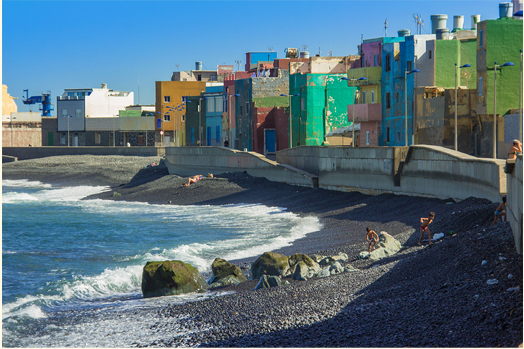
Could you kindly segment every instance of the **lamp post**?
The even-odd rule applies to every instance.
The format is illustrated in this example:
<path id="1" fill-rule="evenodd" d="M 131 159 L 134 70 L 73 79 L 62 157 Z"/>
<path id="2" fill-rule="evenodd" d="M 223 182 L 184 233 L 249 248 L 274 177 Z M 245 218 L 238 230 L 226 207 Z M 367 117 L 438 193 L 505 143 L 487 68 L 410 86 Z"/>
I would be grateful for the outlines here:
<path id="1" fill-rule="evenodd" d="M 496 138 L 496 88 L 496 83 L 497 67 L 514 66 L 514 63 L 510 62 L 507 62 L 502 65 L 497 65 L 497 62 L 494 62 L 494 106 L 493 127 L 493 158 L 495 159 L 497 158 L 496 149 L 497 151 Z"/>
<path id="2" fill-rule="evenodd" d="M 457 74 L 458 68 L 460 68 L 471 67 L 471 65 L 469 64 L 465 64 L 459 67 L 457 65 L 457 63 L 455 63 L 455 125 L 454 144 L 454 150 L 457 151 L 458 149 L 458 136 L 457 117 L 457 87 L 458 89 L 457 82 Z"/>
<path id="3" fill-rule="evenodd" d="M 357 79 L 351 79 L 344 77 L 340 78 L 343 80 L 351 81 L 353 89 L 352 90 L 352 147 L 355 147 L 355 120 L 354 122 L 355 116 L 354 110 L 355 98 L 355 81 L 360 80 L 367 80 L 367 78 L 366 77 L 362 77 Z"/>
<path id="4" fill-rule="evenodd" d="M 408 120 L 407 101 L 407 75 L 419 72 L 421 71 L 419 69 L 415 69 L 410 71 L 409 72 L 406 68 L 405 73 L 405 120 L 405 145 L 408 146 Z"/>
<path id="5" fill-rule="evenodd" d="M 67 116 L 68 120 L 68 148 L 70 145 L 70 133 L 69 122 L 69 118 L 73 116 L 71 115 L 72 116 Z"/>
<path id="6" fill-rule="evenodd" d="M 520 62 L 519 87 L 519 140 L 521 144 L 522 142 L 522 50 L 520 50 Z M 520 11 L 521 13 L 522 15 L 522 11 Z"/>

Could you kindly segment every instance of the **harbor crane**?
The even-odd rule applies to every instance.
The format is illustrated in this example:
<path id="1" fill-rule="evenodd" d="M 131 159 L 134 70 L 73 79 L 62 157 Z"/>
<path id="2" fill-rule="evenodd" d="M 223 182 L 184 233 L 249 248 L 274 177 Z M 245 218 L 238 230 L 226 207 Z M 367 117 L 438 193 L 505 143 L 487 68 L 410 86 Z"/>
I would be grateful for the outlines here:
<path id="1" fill-rule="evenodd" d="M 43 105 L 38 109 L 43 111 L 42 112 L 41 116 L 51 116 L 51 111 L 54 110 L 53 106 L 51 103 L 51 94 L 49 90 L 48 93 L 42 93 L 41 96 L 34 96 L 28 97 L 28 89 L 22 91 L 25 92 L 25 96 L 22 100 L 24 104 L 39 104 Z"/>

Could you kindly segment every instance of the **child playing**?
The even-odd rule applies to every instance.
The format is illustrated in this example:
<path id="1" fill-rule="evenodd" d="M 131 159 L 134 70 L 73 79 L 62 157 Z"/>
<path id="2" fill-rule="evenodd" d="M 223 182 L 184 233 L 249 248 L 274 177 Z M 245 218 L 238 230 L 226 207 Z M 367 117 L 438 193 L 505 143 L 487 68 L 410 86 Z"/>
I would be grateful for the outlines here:
<path id="1" fill-rule="evenodd" d="M 371 246 L 373 242 L 373 251 L 375 248 L 376 243 L 378 240 L 378 235 L 372 230 L 368 227 L 365 229 L 367 230 L 367 234 L 366 236 L 367 240 L 369 243 L 368 250 L 370 254 L 371 250 Z"/>
<path id="2" fill-rule="evenodd" d="M 492 227 L 498 220 L 499 216 L 503 217 L 504 221 L 506 221 L 506 212 L 504 212 L 506 209 L 506 196 L 502 197 L 502 202 L 497 208 L 495 212 L 495 215 L 494 220 L 491 225 Z"/>
<path id="3" fill-rule="evenodd" d="M 424 236 L 424 232 L 427 231 L 429 238 L 429 245 L 433 244 L 432 240 L 432 236 L 428 226 L 433 220 L 435 216 L 435 212 L 430 212 L 428 218 L 420 218 L 421 223 L 420 229 L 421 235 L 418 242 L 418 245 L 422 245 L 422 240 Z"/>

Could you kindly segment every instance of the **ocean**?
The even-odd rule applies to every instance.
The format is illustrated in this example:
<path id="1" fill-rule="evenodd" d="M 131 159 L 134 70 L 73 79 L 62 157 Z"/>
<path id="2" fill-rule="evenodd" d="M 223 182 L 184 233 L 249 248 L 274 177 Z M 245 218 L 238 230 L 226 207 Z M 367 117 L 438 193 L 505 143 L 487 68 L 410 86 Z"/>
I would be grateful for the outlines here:
<path id="1" fill-rule="evenodd" d="M 300 217 L 281 207 L 247 204 L 203 206 L 152 205 L 147 203 L 97 200 L 81 200 L 89 195 L 109 190 L 109 187 L 55 187 L 37 182 L 4 180 L 2 186 L 2 343 L 3 347 L 128 347 L 151 342 L 155 336 L 163 337 L 162 331 L 148 326 L 158 314 L 155 310 L 172 303 L 194 301 L 209 297 L 220 297 L 225 293 L 216 292 L 144 299 L 141 292 L 142 269 L 147 261 L 180 260 L 191 264 L 207 277 L 213 260 L 217 257 L 232 260 L 258 256 L 264 252 L 290 245 L 293 241 L 322 228 L 316 217 Z M 177 321 L 185 321 L 183 315 Z"/>

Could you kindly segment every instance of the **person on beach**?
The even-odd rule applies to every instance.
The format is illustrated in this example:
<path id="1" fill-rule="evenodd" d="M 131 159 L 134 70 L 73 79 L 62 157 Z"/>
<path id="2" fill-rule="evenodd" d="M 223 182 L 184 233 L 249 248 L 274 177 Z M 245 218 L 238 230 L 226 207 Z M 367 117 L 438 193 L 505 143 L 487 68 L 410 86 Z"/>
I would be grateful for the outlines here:
<path id="1" fill-rule="evenodd" d="M 189 185 L 197 182 L 197 181 L 202 179 L 204 177 L 201 175 L 196 175 L 192 177 L 189 177 L 188 182 L 185 183 L 180 186 L 182 187 L 189 186 Z"/>
<path id="2" fill-rule="evenodd" d="M 372 230 L 368 227 L 367 226 L 366 231 L 367 229 L 366 238 L 369 243 L 368 250 L 369 253 L 371 253 L 371 246 L 373 243 L 373 250 L 375 250 L 375 246 L 377 241 L 378 241 L 378 236 L 375 231 Z"/>
<path id="3" fill-rule="evenodd" d="M 429 237 L 429 245 L 433 245 L 432 239 L 432 235 L 428 227 L 432 222 L 434 220 L 435 214 L 434 212 L 430 212 L 428 218 L 420 218 L 421 226 L 420 225 L 420 230 L 421 234 L 418 243 L 418 245 L 422 245 L 422 240 L 424 236 L 424 232 L 427 232 Z"/>
<path id="4" fill-rule="evenodd" d="M 510 149 L 509 153 L 508 154 L 508 159 L 516 159 L 517 155 L 521 153 L 522 153 L 522 145 L 519 140 L 515 139 L 514 141 L 513 139 L 513 145 Z"/>
<path id="5" fill-rule="evenodd" d="M 495 215 L 494 220 L 491 225 L 492 226 L 497 222 L 499 217 L 503 217 L 503 220 L 506 221 L 506 211 L 505 213 L 506 207 L 506 196 L 502 197 L 502 202 L 497 208 L 495 212 Z"/>

